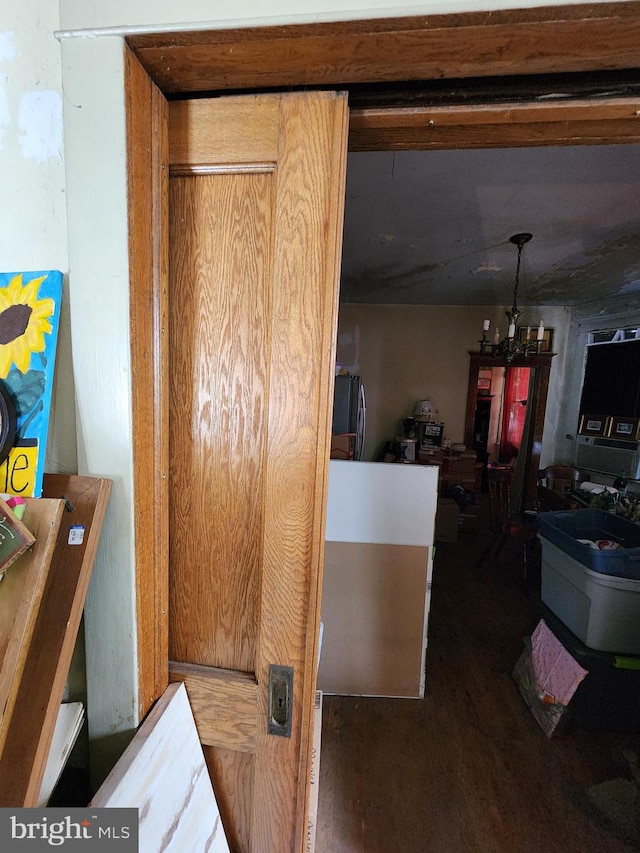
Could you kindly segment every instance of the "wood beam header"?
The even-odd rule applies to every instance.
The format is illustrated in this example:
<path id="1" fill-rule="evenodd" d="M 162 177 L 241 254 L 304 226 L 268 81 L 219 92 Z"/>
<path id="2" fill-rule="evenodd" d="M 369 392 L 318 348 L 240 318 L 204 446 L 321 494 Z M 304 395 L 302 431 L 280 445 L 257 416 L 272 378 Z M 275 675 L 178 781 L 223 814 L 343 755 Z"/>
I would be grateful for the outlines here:
<path id="1" fill-rule="evenodd" d="M 543 145 L 575 145 L 640 142 L 640 97 L 632 98 L 582 100 L 553 102 L 505 103 L 494 105 L 467 105 L 412 108 L 391 108 L 351 110 L 349 148 L 353 151 L 412 150 L 538 146 Z"/>
<path id="2" fill-rule="evenodd" d="M 360 83 L 515 75 L 530 75 L 637 68 L 640 63 L 640 2 L 619 2 L 547 7 L 305 25 L 138 35 L 126 39 L 153 80 L 165 94 L 191 93 L 296 86 L 331 86 Z"/>

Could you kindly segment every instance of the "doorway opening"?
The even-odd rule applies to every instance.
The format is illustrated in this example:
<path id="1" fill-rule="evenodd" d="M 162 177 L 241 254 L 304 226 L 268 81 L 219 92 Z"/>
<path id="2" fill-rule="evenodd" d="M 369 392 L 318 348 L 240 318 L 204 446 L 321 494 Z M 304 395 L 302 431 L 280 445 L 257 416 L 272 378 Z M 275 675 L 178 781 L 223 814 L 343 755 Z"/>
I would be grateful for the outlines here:
<path id="1" fill-rule="evenodd" d="M 499 448 L 498 461 L 504 464 L 510 464 L 517 459 L 521 448 L 526 417 L 532 368 L 526 367 L 510 367 L 505 370 L 504 396 L 502 400 L 502 423 L 499 441 Z"/>
<path id="2" fill-rule="evenodd" d="M 453 784 L 445 772 L 451 761 L 449 753 L 444 759 L 434 741 L 442 734 L 449 750 L 466 722 L 474 734 L 466 744 L 466 753 L 456 757 L 469 776 L 459 793 L 471 815 L 475 810 L 468 800 L 469 790 L 479 785 L 468 765 L 477 766 L 481 757 L 470 758 L 486 731 L 486 718 L 475 717 L 481 703 L 474 701 L 473 690 L 485 695 L 492 691 L 502 702 L 502 710 L 510 709 L 496 729 L 491 761 L 514 768 L 503 750 L 508 742 L 497 730 L 523 724 L 526 713 L 513 683 L 507 661 L 516 662 L 520 650 L 515 639 L 532 628 L 529 603 L 512 578 L 476 578 L 471 568 L 477 553 L 469 540 L 455 545 L 438 546 L 433 604 L 435 634 L 427 652 L 427 699 L 430 715 L 410 706 L 411 700 L 338 698 L 328 697 L 325 726 L 330 746 L 326 758 L 331 768 L 342 767 L 334 776 L 326 777 L 320 808 L 320 850 L 329 850 L 351 838 L 358 820 L 367 828 L 367 849 L 377 849 L 370 837 L 401 838 L 410 850 L 418 843 L 410 825 L 401 829 L 393 808 L 416 816 L 406 824 L 428 826 L 434 834 L 433 850 L 451 850 L 451 840 L 443 825 L 455 823 L 453 816 L 421 822 L 421 798 L 407 793 L 416 790 L 428 800 L 439 795 L 439 786 Z M 496 461 L 509 462 L 519 455 L 528 403 L 534 392 L 530 386 L 535 368 L 488 368 L 501 374 L 503 387 L 498 417 L 500 425 Z M 610 745 L 616 741 L 610 734 L 583 733 L 579 736 L 586 763 L 579 767 L 569 748 L 564 756 L 582 778 L 588 778 L 589 764 L 598 753 L 607 768 L 612 769 Z M 575 850 L 597 850 L 605 838 L 564 801 L 556 814 L 564 830 L 573 825 L 570 834 L 580 838 Z M 429 757 L 428 766 L 420 770 L 400 743 L 386 741 L 383 727 L 377 727 L 382 718 L 393 719 L 415 752 L 421 750 Z M 478 393 L 473 431 L 486 449 L 491 413 L 491 402 Z M 362 300 L 363 324 L 358 328 L 359 358 L 363 361 L 373 309 Z M 442 662 L 445 657 L 452 671 L 450 678 L 473 706 L 471 711 L 458 708 Z M 492 807 L 501 813 L 505 807 L 503 779 L 496 778 L 487 783 L 495 797 Z M 405 767 L 407 776 L 394 775 L 394 781 L 405 794 L 402 805 L 396 800 L 388 782 L 389 768 Z M 536 822 L 535 809 L 526 809 L 527 796 L 510 804 L 520 812 L 524 827 Z M 464 667 L 456 657 L 464 646 L 470 658 L 480 647 L 485 649 L 475 661 L 476 668 L 463 673 Z M 348 335 L 344 345 L 352 346 L 356 308 L 348 307 L 350 327 L 339 321 L 341 333 Z M 398 335 L 401 362 L 407 366 L 406 352 L 413 346 L 411 335 Z M 397 308 L 391 300 L 379 310 L 388 312 L 396 331 L 399 323 Z M 536 765 L 536 728 L 528 745 L 534 755 L 524 760 L 524 765 Z M 380 757 L 368 760 L 366 742 L 378 744 Z M 369 390 L 370 407 L 378 395 L 360 362 Z M 521 780 L 514 774 L 512 783 L 524 791 L 535 774 Z M 475 831 L 482 835 L 491 831 L 482 817 Z M 437 707 L 440 697 L 445 695 L 449 717 Z M 436 765 L 441 771 L 437 784 L 428 771 Z M 380 364 L 386 354 L 386 349 L 371 358 L 371 363 Z M 456 604 L 464 611 L 467 622 L 457 619 Z M 497 707 L 479 712 L 499 717 Z M 442 723 L 439 730 L 430 729 L 434 717 Z M 458 599 L 449 586 L 454 573 Z M 467 836 L 458 842 L 461 849 L 471 843 Z M 340 798 L 352 807 L 340 810 Z M 527 830 L 533 839 L 538 831 L 533 827 Z M 473 634 L 472 651 L 465 644 Z M 379 331 L 368 338 L 382 340 Z M 413 401 L 417 394 L 408 394 L 405 399 Z M 429 686 L 444 693 L 429 693 Z M 455 732 L 447 728 L 453 718 Z M 501 608 L 512 608 L 508 617 Z M 416 314 L 415 304 L 407 312 Z M 486 378 L 479 371 L 478 382 Z M 423 737 L 426 729 L 432 741 Z M 378 235 L 390 234 L 380 228 Z M 514 620 L 509 634 L 509 618 Z M 463 380 L 462 396 L 467 388 Z"/>

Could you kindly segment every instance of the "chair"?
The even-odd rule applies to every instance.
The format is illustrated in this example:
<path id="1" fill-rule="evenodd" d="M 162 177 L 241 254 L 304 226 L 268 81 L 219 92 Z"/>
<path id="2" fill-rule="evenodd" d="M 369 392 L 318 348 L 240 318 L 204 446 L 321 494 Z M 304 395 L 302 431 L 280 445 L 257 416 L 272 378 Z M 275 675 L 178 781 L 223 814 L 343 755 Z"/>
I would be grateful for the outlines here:
<path id="1" fill-rule="evenodd" d="M 514 542 L 522 548 L 523 578 L 527 580 L 529 545 L 536 541 L 537 525 L 520 520 L 512 516 L 511 497 L 511 490 L 514 473 L 514 466 L 499 467 L 487 466 L 487 479 L 489 499 L 491 538 L 476 565 L 479 569 L 484 562 L 490 558 L 497 564 L 505 546 L 509 541 Z"/>
<path id="2" fill-rule="evenodd" d="M 590 480 L 590 474 L 570 466 L 559 464 L 552 464 L 538 471 L 537 492 L 537 510 L 540 512 L 555 511 L 578 508 L 583 505 L 580 501 L 572 498 L 570 493 L 579 483 Z"/>

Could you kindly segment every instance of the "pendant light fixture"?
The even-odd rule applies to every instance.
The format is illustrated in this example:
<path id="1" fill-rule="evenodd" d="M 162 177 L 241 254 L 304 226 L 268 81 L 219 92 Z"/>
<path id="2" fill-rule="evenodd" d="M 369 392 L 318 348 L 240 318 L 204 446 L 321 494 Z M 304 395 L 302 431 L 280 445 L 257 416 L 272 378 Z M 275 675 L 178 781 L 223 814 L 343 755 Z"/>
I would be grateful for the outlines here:
<path id="1" fill-rule="evenodd" d="M 496 330 L 493 343 L 489 340 L 488 334 L 490 327 L 490 320 L 484 320 L 482 338 L 480 342 L 480 353 L 489 353 L 495 357 L 503 358 L 509 363 L 519 356 L 526 356 L 540 353 L 544 335 L 544 324 L 541 319 L 534 339 L 530 339 L 530 326 L 527 332 L 526 338 L 523 342 L 517 338 L 518 322 L 521 313 L 518 308 L 517 301 L 522 253 L 524 245 L 532 239 L 532 233 L 519 233 L 510 237 L 509 241 L 518 247 L 516 272 L 513 296 L 513 303 L 510 311 L 505 312 L 508 322 L 507 336 L 500 340 L 498 328 Z"/>

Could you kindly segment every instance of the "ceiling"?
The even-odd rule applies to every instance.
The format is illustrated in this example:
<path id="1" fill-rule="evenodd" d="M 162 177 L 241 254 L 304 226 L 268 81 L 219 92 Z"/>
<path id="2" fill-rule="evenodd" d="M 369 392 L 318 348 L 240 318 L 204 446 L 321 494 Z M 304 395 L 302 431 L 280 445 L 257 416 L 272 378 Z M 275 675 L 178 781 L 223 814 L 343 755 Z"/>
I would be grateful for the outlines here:
<path id="1" fill-rule="evenodd" d="M 511 305 L 518 251 L 508 238 L 518 232 L 532 232 L 533 238 L 523 249 L 517 304 L 574 304 L 614 295 L 640 292 L 640 145 L 594 145 L 586 146 L 351 153 L 348 160 L 341 298 L 346 303 Z"/>

